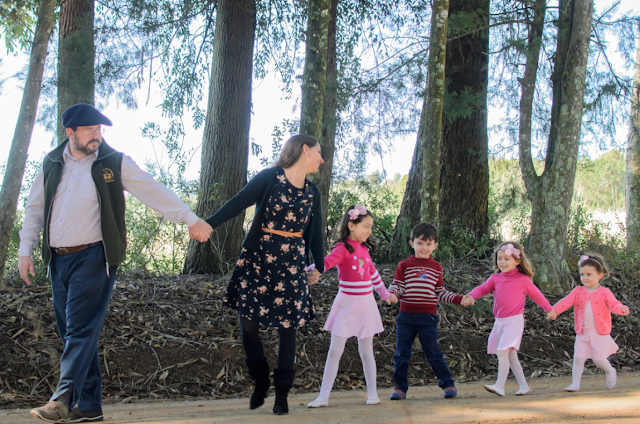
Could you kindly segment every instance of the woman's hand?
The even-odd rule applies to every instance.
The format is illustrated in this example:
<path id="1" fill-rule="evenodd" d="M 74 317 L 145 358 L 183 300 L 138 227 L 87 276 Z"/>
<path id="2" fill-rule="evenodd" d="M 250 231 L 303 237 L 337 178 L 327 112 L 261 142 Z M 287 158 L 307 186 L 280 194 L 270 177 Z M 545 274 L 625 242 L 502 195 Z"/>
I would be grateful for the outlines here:
<path id="1" fill-rule="evenodd" d="M 309 285 L 313 285 L 317 283 L 322 275 L 318 270 L 314 268 L 313 270 L 307 271 L 307 277 L 308 283 Z"/>

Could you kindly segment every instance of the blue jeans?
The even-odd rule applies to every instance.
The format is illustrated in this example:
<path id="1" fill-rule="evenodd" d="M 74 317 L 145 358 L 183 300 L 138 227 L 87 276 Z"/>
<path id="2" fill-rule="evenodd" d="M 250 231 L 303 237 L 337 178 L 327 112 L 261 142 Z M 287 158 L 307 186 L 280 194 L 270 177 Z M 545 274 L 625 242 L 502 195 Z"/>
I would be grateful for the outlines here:
<path id="1" fill-rule="evenodd" d="M 443 389 L 454 386 L 454 382 L 450 371 L 444 358 L 437 344 L 439 319 L 437 315 L 425 313 L 408 313 L 400 312 L 396 320 L 397 326 L 396 352 L 394 355 L 395 371 L 392 377 L 396 388 L 406 393 L 408 389 L 408 367 L 412 352 L 413 343 L 417 334 L 422 346 L 423 352 L 436 377 L 440 379 L 439 386 Z"/>
<path id="2" fill-rule="evenodd" d="M 87 412 L 101 411 L 101 372 L 97 344 L 113 289 L 117 266 L 111 266 L 107 276 L 105 255 L 102 244 L 64 256 L 53 253 L 51 263 L 51 275 L 54 311 L 59 334 L 63 344 L 63 352 L 60 364 L 60 378 L 56 391 L 50 400 L 54 400 L 71 390 L 71 409 L 77 404 L 79 410 Z"/>

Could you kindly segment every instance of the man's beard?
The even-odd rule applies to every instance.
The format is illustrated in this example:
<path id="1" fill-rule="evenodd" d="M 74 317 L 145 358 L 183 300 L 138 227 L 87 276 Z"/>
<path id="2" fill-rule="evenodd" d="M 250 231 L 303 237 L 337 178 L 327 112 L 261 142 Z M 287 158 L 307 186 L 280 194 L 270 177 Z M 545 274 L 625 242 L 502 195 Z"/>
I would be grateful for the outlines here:
<path id="1" fill-rule="evenodd" d="M 101 145 L 101 141 L 99 139 L 95 138 L 90 140 L 89 141 L 85 146 L 79 146 L 78 142 L 74 139 L 76 149 L 86 155 L 89 155 L 95 153 Z M 90 142 L 97 142 L 97 146 L 95 147 L 89 147 Z"/>

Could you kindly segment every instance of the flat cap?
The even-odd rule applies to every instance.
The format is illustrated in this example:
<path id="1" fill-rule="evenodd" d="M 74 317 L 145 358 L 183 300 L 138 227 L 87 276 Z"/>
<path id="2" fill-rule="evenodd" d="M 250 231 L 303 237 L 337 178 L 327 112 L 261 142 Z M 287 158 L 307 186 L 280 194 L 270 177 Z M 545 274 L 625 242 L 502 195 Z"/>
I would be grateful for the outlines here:
<path id="1" fill-rule="evenodd" d="M 103 125 L 111 126 L 112 122 L 105 116 L 91 105 L 82 103 L 71 106 L 62 113 L 62 124 L 64 128 L 67 128 L 81 126 L 90 126 L 102 124 Z"/>

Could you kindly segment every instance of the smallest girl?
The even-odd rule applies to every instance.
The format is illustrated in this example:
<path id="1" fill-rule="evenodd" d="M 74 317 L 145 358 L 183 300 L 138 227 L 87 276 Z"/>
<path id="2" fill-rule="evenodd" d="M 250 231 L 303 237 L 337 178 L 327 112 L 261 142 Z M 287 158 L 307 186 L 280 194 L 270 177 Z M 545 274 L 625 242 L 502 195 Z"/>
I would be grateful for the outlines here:
<path id="1" fill-rule="evenodd" d="M 339 281 L 339 291 L 334 301 L 323 330 L 331 332 L 331 342 L 326 361 L 320 393 L 317 399 L 306 406 L 310 408 L 324 407 L 328 405 L 329 396 L 338 371 L 339 363 L 347 340 L 351 337 L 357 337 L 360 356 L 363 364 L 368 396 L 367 404 L 376 404 L 380 402 L 377 392 L 376 383 L 377 373 L 373 347 L 373 335 L 384 331 L 377 304 L 373 295 L 373 288 L 387 304 L 397 303 L 397 298 L 387 290 L 370 257 L 369 250 L 376 246 L 370 239 L 374 220 L 371 212 L 361 205 L 355 205 L 348 208 L 341 221 L 338 240 L 332 252 L 324 258 L 325 271 L 337 265 Z"/>
<path id="2" fill-rule="evenodd" d="M 601 255 L 591 254 L 581 256 L 578 263 L 580 270 L 580 276 L 583 286 L 576 287 L 571 293 L 556 303 L 547 318 L 554 321 L 557 316 L 572 306 L 574 307 L 575 327 L 576 335 L 572 373 L 573 380 L 571 385 L 564 389 L 569 392 L 576 392 L 580 390 L 580 383 L 586 359 L 592 359 L 594 363 L 606 373 L 606 387 L 611 390 L 616 386 L 617 373 L 608 360 L 608 356 L 617 352 L 618 347 L 610 335 L 612 326 L 611 321 L 611 312 L 625 316 L 629 314 L 629 308 L 618 301 L 610 290 L 601 286 L 600 281 L 609 273 L 606 263 Z"/>
<path id="3" fill-rule="evenodd" d="M 500 244 L 496 249 L 493 257 L 494 269 L 499 270 L 489 278 L 486 282 L 472 290 L 469 294 L 475 300 L 489 293 L 494 292 L 494 304 L 493 311 L 495 318 L 494 326 L 488 340 L 487 354 L 497 354 L 498 360 L 498 376 L 495 384 L 483 386 L 486 390 L 500 396 L 505 396 L 504 386 L 511 368 L 520 386 L 516 396 L 524 395 L 530 391 L 524 375 L 523 369 L 519 361 L 517 352 L 520 348 L 524 327 L 524 307 L 527 294 L 537 304 L 547 312 L 551 311 L 551 305 L 541 292 L 532 282 L 533 273 L 531 264 L 519 243 L 512 241 L 507 241 Z M 472 305 L 473 300 L 469 299 L 460 303 L 464 306 Z"/>

